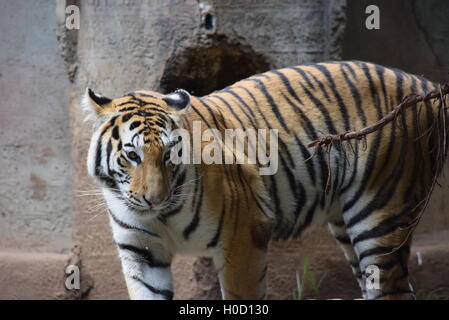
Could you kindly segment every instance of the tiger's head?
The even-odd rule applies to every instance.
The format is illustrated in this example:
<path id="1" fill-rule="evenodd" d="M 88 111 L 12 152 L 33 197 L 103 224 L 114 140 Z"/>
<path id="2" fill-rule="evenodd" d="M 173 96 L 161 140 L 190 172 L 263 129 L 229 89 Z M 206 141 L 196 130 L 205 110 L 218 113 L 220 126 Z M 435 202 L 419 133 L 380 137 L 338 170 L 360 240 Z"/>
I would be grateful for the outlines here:
<path id="1" fill-rule="evenodd" d="M 190 103 L 190 96 L 185 90 L 178 90 L 168 95 L 147 91 L 137 91 L 116 99 L 112 99 L 96 94 L 88 88 L 83 98 L 82 106 L 87 115 L 86 119 L 93 121 L 94 129 L 89 148 L 87 164 L 88 172 L 102 188 L 106 198 L 112 198 L 121 205 L 125 205 L 127 209 L 137 213 L 157 212 L 169 206 L 175 188 L 172 184 L 171 179 L 180 164 L 176 166 L 170 161 L 170 155 L 181 139 L 172 140 L 171 132 L 180 126 L 183 114 Z M 182 148 L 176 152 L 181 153 Z"/>

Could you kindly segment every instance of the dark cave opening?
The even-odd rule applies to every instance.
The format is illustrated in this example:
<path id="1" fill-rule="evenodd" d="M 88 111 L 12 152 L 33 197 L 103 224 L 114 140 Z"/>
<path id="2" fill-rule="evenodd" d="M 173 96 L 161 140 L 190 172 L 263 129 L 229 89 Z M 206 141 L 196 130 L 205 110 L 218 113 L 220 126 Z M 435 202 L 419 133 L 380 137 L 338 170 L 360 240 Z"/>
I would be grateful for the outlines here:
<path id="1" fill-rule="evenodd" d="M 269 65 L 262 56 L 243 46 L 232 44 L 225 42 L 220 42 L 216 45 L 207 47 L 198 47 L 185 49 L 171 57 L 167 62 L 160 84 L 162 91 L 167 93 L 175 90 L 181 88 L 196 96 L 202 96 L 223 88 L 249 76 L 269 70 Z"/>

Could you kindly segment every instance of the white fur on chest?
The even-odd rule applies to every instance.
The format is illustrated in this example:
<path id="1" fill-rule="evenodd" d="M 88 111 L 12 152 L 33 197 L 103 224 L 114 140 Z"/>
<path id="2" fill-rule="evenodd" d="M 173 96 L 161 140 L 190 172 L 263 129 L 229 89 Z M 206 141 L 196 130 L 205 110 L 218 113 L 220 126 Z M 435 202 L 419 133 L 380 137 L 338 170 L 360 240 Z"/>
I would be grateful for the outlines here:
<path id="1" fill-rule="evenodd" d="M 178 253 L 178 254 L 207 256 L 212 255 L 206 244 L 211 240 L 211 236 L 214 235 L 217 224 L 216 219 L 210 218 L 216 216 L 210 214 L 209 208 L 203 207 L 200 213 L 199 225 L 189 236 L 187 240 L 182 233 L 192 220 L 194 215 L 189 204 L 189 199 L 187 199 L 183 209 L 173 216 L 168 218 L 164 223 L 159 220 L 156 214 L 149 213 L 140 215 L 132 211 L 115 196 L 112 192 L 107 189 L 103 189 L 103 193 L 108 206 L 113 215 L 120 221 L 136 228 L 139 228 L 156 234 L 160 237 L 143 236 L 138 232 L 123 228 L 116 223 L 111 218 L 111 224 L 114 240 L 120 243 L 135 242 L 135 238 L 139 236 L 139 243 L 146 245 L 157 242 L 163 246 L 173 254 Z"/>

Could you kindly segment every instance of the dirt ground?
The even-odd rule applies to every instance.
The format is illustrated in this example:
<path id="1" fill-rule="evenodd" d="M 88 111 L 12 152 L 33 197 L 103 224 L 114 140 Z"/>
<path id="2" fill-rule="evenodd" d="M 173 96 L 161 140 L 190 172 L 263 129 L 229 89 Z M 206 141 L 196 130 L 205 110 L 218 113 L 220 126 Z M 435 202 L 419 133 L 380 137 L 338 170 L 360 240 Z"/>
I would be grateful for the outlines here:
<path id="1" fill-rule="evenodd" d="M 344 257 L 331 235 L 324 229 L 307 234 L 300 239 L 288 242 L 274 242 L 270 244 L 269 258 L 271 262 L 268 271 L 268 299 L 296 299 L 296 274 L 291 270 L 297 270 L 300 278 L 305 282 L 303 299 L 329 299 L 333 298 L 350 299 L 360 298 L 358 286 Z M 0 258 L 0 299 L 128 299 L 117 257 L 115 266 L 109 269 L 109 273 L 99 273 L 93 279 L 89 276 L 81 279 L 81 290 L 71 291 L 64 290 L 64 270 L 69 261 L 78 264 L 70 254 L 28 253 L 12 251 L 0 251 Z M 410 271 L 414 288 L 418 299 L 449 299 L 449 229 L 431 232 L 420 232 L 415 235 L 410 260 Z M 209 273 L 210 265 L 193 257 L 177 257 L 173 265 L 175 285 L 175 299 L 220 299 L 219 286 L 214 276 Z M 98 259 L 107 261 L 108 257 L 98 257 Z M 306 265 L 309 271 L 302 272 Z M 419 265 L 418 254 L 421 260 Z"/>
<path id="2" fill-rule="evenodd" d="M 353 299 L 360 298 L 360 291 L 351 270 L 340 249 L 330 234 L 324 229 L 306 235 L 299 240 L 288 242 L 271 242 L 270 247 L 270 263 L 268 271 L 268 299 L 295 299 L 296 275 L 292 270 L 297 270 L 300 278 L 304 278 L 306 283 L 303 298 L 324 299 L 340 298 L 345 299 Z M 449 299 L 449 245 L 449 229 L 435 232 L 420 232 L 415 235 L 410 261 L 410 267 L 411 281 L 418 299 Z M 193 258 L 182 257 L 175 264 L 174 273 L 177 280 L 175 290 L 177 299 L 219 299 L 219 284 L 209 275 L 205 277 L 197 277 L 206 273 L 208 266 L 200 263 Z M 302 270 L 308 264 L 309 270 L 305 275 Z M 418 254 L 421 258 L 421 265 L 418 264 Z M 317 283 L 317 287 L 313 286 L 313 282 Z"/>

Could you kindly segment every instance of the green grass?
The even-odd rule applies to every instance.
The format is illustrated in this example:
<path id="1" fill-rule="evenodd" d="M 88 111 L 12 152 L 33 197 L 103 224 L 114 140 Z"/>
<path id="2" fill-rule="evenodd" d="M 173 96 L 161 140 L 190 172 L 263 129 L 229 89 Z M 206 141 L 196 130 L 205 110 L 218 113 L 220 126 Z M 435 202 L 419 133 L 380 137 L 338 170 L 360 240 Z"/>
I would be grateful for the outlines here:
<path id="1" fill-rule="evenodd" d="M 315 273 L 310 269 L 310 263 L 307 257 L 303 259 L 302 266 L 302 270 L 301 275 L 297 269 L 296 274 L 296 288 L 294 289 L 292 294 L 293 300 L 300 300 L 304 299 L 305 294 L 311 293 L 315 296 L 318 296 L 320 291 L 321 286 L 324 279 L 327 275 L 327 272 L 323 273 L 320 277 L 317 277 Z"/>

